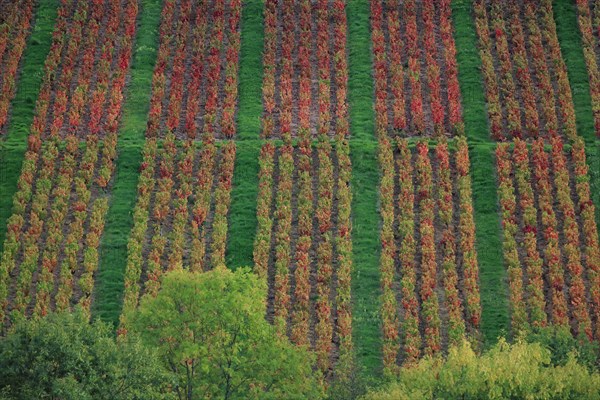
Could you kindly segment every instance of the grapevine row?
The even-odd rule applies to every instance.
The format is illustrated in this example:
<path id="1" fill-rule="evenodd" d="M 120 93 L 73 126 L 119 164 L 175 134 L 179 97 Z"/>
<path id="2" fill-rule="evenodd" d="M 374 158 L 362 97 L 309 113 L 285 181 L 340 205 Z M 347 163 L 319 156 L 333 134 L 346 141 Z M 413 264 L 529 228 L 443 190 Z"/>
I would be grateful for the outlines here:
<path id="1" fill-rule="evenodd" d="M 527 0 L 523 2 L 512 0 L 505 2 L 494 0 L 475 0 L 474 5 L 475 24 L 479 38 L 480 50 L 492 139 L 499 140 L 518 138 L 554 137 L 561 135 L 573 140 L 577 136 L 573 101 L 565 64 L 561 54 L 550 0 Z"/>
<path id="2" fill-rule="evenodd" d="M 264 73 L 263 78 L 263 95 L 262 138 L 281 138 L 288 140 L 296 136 L 332 136 L 342 138 L 348 135 L 347 107 L 347 91 L 348 71 L 346 51 L 347 29 L 345 2 L 341 0 L 320 0 L 313 2 L 306 0 L 289 1 L 267 0 L 264 6 L 264 18 L 265 36 L 263 58 Z M 317 64 L 314 69 L 311 64 Z"/>
<path id="3" fill-rule="evenodd" d="M 397 0 L 371 0 L 371 15 L 375 85 L 375 106 L 378 131 L 404 135 L 434 135 L 439 136 L 463 133 L 455 42 L 454 43 L 450 1 L 446 0 L 440 1 L 428 0 L 421 2 L 412 0 L 401 2 Z"/>
<path id="4" fill-rule="evenodd" d="M 19 64 L 22 55 L 25 48 L 32 21 L 34 4 L 34 0 L 22 0 L 7 4 L 6 19 L 0 21 L 0 133 L 3 132 L 8 120 L 10 103 L 16 92 L 17 79 Z"/>
<path id="5" fill-rule="evenodd" d="M 597 0 L 594 5 L 594 0 L 576 0 L 579 26 L 582 36 L 582 43 L 584 56 L 588 72 L 592 102 L 592 109 L 594 116 L 596 135 L 600 137 L 600 72 L 598 66 L 599 56 L 598 47 L 600 35 L 599 31 L 600 23 L 600 5 Z"/>
<path id="6" fill-rule="evenodd" d="M 478 282 L 477 256 L 474 244 L 474 223 L 467 142 L 462 138 L 457 140 L 455 152 L 450 151 L 448 143 L 442 140 L 432 150 L 426 142 L 418 142 L 413 153 L 406 140 L 398 140 L 396 151 L 386 138 L 380 142 L 380 163 L 382 170 L 380 194 L 383 223 L 381 233 L 382 249 L 381 266 L 383 339 L 384 368 L 389 373 L 394 373 L 399 363 L 412 364 L 423 354 L 437 354 L 445 345 L 458 343 L 468 335 L 477 335 L 481 313 Z M 432 184 L 435 177 L 437 185 Z"/>
<path id="7" fill-rule="evenodd" d="M 558 138 L 552 138 L 550 151 L 545 150 L 543 139 L 535 140 L 530 151 L 524 141 L 516 140 L 512 151 L 509 144 L 500 144 L 496 151 L 499 182 L 499 194 L 504 235 L 504 254 L 509 276 L 512 316 L 512 327 L 514 331 L 526 330 L 530 326 L 543 326 L 549 321 L 556 325 L 570 326 L 574 335 L 585 334 L 590 338 L 597 337 L 598 295 L 598 235 L 594 217 L 595 208 L 590 200 L 590 188 L 583 144 L 580 139 L 575 141 L 569 153 L 564 150 L 562 141 Z M 538 196 L 533 191 L 534 186 Z"/>
<path id="8" fill-rule="evenodd" d="M 351 174 L 348 143 L 344 141 L 336 141 L 333 146 L 328 140 L 322 140 L 312 146 L 307 134 L 296 146 L 282 145 L 276 148 L 271 142 L 266 142 L 261 150 L 259 174 L 259 193 L 257 201 L 258 224 L 254 252 L 255 267 L 258 274 L 269 282 L 268 317 L 272 318 L 280 334 L 289 335 L 294 343 L 314 349 L 317 359 L 317 366 L 325 375 L 330 372 L 339 358 L 349 355 L 352 349 L 351 328 L 350 280 L 352 268 L 352 255 L 350 210 L 351 198 L 350 184 Z"/>
<path id="9" fill-rule="evenodd" d="M 156 295 L 160 287 L 161 276 L 166 271 L 185 268 L 194 271 L 205 271 L 224 263 L 227 234 L 227 215 L 229 210 L 232 179 L 236 149 L 232 141 L 225 142 L 219 147 L 209 141 L 198 150 L 192 140 L 179 142 L 171 132 L 160 145 L 155 138 L 149 138 L 144 147 L 138 189 L 138 201 L 134 209 L 134 223 L 128 242 L 128 257 L 126 266 L 124 300 L 121 321 L 125 331 L 127 313 L 136 308 L 141 295 L 146 294 Z"/>
<path id="10" fill-rule="evenodd" d="M 240 31 L 239 24 L 242 4 L 240 0 L 215 0 L 207 2 L 195 2 L 191 0 L 169 0 L 164 2 L 159 30 L 160 36 L 160 43 L 153 75 L 149 117 L 146 135 L 150 137 L 165 137 L 172 132 L 179 138 L 195 139 L 200 136 L 205 140 L 211 140 L 215 138 L 232 138 L 235 134 L 235 115 L 237 104 L 238 63 L 240 44 Z"/>

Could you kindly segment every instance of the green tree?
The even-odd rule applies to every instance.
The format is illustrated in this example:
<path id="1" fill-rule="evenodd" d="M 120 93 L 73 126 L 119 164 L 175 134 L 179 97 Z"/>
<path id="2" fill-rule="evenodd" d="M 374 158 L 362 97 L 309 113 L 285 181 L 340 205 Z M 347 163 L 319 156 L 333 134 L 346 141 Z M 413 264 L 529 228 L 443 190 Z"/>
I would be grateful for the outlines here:
<path id="1" fill-rule="evenodd" d="M 577 338 L 573 336 L 568 326 L 548 326 L 546 327 L 536 327 L 525 335 L 523 339 L 532 343 L 539 343 L 545 348 L 549 350 L 551 355 L 551 364 L 557 366 L 564 366 L 573 354 L 579 363 L 585 366 L 591 371 L 598 371 L 599 346 L 597 341 L 592 341 L 583 333 Z"/>
<path id="2" fill-rule="evenodd" d="M 539 343 L 518 342 L 512 345 L 501 339 L 497 345 L 481 356 L 476 355 L 467 342 L 450 350 L 447 358 L 422 359 L 415 367 L 402 368 L 397 381 L 384 390 L 371 392 L 362 399 L 371 400 L 472 399 L 554 399 L 558 400 L 581 399 L 600 399 L 600 375 L 588 371 L 587 367 L 578 363 L 575 354 L 571 354 L 564 365 L 553 365 L 550 351 Z"/>
<path id="3" fill-rule="evenodd" d="M 312 370 L 313 360 L 308 351 L 291 345 L 287 339 L 276 334 L 273 327 L 265 320 L 266 283 L 246 269 L 239 269 L 233 272 L 222 266 L 209 272 L 200 274 L 183 271 L 173 271 L 163 277 L 160 291 L 156 297 L 144 296 L 138 309 L 129 316 L 129 329 L 139 333 L 145 344 L 157 348 L 166 368 L 172 373 L 175 383 L 174 389 L 180 399 L 218 398 L 223 399 L 309 399 L 322 397 L 319 383 Z"/>
<path id="4" fill-rule="evenodd" d="M 116 341 L 111 326 L 100 321 L 90 324 L 86 316 L 82 312 L 53 314 L 38 320 L 20 321 L 6 337 L 0 339 L 0 398 L 9 399 L 157 399 L 165 398 L 159 391 L 165 387 L 166 379 L 156 354 L 143 347 L 140 342 L 132 336 L 126 340 Z"/>

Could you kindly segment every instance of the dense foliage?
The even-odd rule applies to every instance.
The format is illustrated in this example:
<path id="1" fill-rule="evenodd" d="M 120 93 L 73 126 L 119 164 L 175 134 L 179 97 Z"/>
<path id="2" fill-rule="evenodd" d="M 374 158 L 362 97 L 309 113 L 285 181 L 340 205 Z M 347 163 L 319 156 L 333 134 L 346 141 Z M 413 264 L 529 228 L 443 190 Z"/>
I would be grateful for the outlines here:
<path id="1" fill-rule="evenodd" d="M 576 353 L 571 353 L 563 365 L 552 365 L 552 352 L 540 344 L 519 342 L 512 345 L 501 339 L 496 346 L 481 356 L 477 356 L 468 343 L 450 349 L 447 359 L 437 358 L 428 358 L 421 360 L 414 368 L 405 368 L 400 371 L 398 381 L 381 391 L 369 393 L 363 400 L 410 400 L 439 398 L 450 399 L 562 399 L 600 399 L 600 374 L 590 373 L 585 366 L 577 362 Z"/>
<path id="2" fill-rule="evenodd" d="M 266 294 L 264 281 L 244 268 L 233 272 L 221 266 L 211 271 L 201 274 L 177 271 L 164 275 L 161 288 L 156 297 L 149 295 L 143 298 L 138 311 L 129 317 L 131 330 L 139 333 L 144 344 L 158 349 L 163 364 L 173 377 L 174 391 L 180 399 L 218 398 L 229 399 L 248 399 L 317 398 L 321 396 L 318 383 L 311 369 L 312 361 L 307 351 L 292 346 L 287 340 L 276 334 L 275 330 L 264 318 L 264 301 Z"/>
<path id="3" fill-rule="evenodd" d="M 45 398 L 76 399 L 153 399 L 166 398 L 161 393 L 167 382 L 155 353 L 142 346 L 140 342 L 132 337 L 116 342 L 111 325 L 100 322 L 89 323 L 83 312 L 52 314 L 43 319 L 26 321 L 16 324 L 13 331 L 0 340 L 0 399 L 41 399 Z"/>

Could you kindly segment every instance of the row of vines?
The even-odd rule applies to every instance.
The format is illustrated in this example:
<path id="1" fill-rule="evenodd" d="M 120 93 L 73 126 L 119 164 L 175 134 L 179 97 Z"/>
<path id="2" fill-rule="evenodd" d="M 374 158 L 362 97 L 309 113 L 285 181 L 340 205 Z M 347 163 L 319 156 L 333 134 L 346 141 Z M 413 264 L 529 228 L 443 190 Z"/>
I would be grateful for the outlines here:
<path id="1" fill-rule="evenodd" d="M 510 0 L 506 1 L 492 0 L 474 0 L 475 23 L 480 43 L 480 51 L 491 135 L 494 140 L 503 140 L 513 138 L 530 138 L 563 136 L 573 140 L 577 135 L 574 106 L 565 63 L 562 57 L 560 46 L 557 36 L 551 0 Z"/>
<path id="2" fill-rule="evenodd" d="M 254 251 L 255 271 L 269 281 L 268 319 L 272 320 L 280 333 L 288 335 L 294 343 L 314 349 L 317 356 L 317 365 L 322 372 L 327 373 L 333 368 L 338 356 L 350 351 L 352 344 L 351 334 L 350 281 L 352 265 L 351 223 L 350 216 L 351 192 L 350 187 L 351 171 L 348 145 L 344 142 L 336 142 L 333 147 L 329 141 L 322 141 L 314 147 L 305 139 L 295 147 L 288 145 L 277 147 L 270 142 L 263 144 L 260 157 L 259 192 L 257 202 L 258 224 Z"/>
<path id="3" fill-rule="evenodd" d="M 108 193 L 116 156 L 117 131 L 135 31 L 137 4 L 134 0 L 94 2 L 64 0 L 59 9 L 50 52 L 46 60 L 43 79 L 17 191 L 13 201 L 13 214 L 8 221 L 7 235 L 0 265 L 0 319 L 5 323 L 30 315 L 42 316 L 52 309 L 67 309 L 77 303 L 89 311 L 94 283 L 94 274 L 98 264 L 98 248 L 108 206 Z"/>
<path id="4" fill-rule="evenodd" d="M 9 115 L 10 103 L 16 92 L 18 70 L 21 57 L 25 48 L 33 17 L 35 1 L 31 0 L 20 0 L 8 4 L 2 5 L 8 7 L 0 15 L 0 134 L 5 132 Z"/>
<path id="5" fill-rule="evenodd" d="M 342 138 L 348 135 L 347 105 L 347 90 L 348 72 L 346 50 L 346 23 L 345 4 L 343 0 L 298 0 L 294 1 L 266 0 L 264 10 L 264 22 L 265 36 L 263 62 L 264 71 L 263 84 L 263 100 L 262 137 L 289 139 L 293 136 L 333 136 Z"/>
<path id="6" fill-rule="evenodd" d="M 207 143 L 198 148 L 194 141 L 177 141 L 171 132 L 161 144 L 155 139 L 148 139 L 143 151 L 143 158 L 138 186 L 138 201 L 133 211 L 134 224 L 128 241 L 128 256 L 125 274 L 122 329 L 126 329 L 126 317 L 128 312 L 136 308 L 141 294 L 156 295 L 160 287 L 161 276 L 166 271 L 183 268 L 200 272 L 225 264 L 225 252 L 228 228 L 227 217 L 229 209 L 232 180 L 236 150 L 234 142 L 225 142 L 219 147 L 212 143 Z"/>
<path id="7" fill-rule="evenodd" d="M 452 16 L 449 0 L 436 1 L 432 0 L 417 1 L 413 0 L 402 1 L 394 0 L 371 0 L 371 15 L 375 88 L 375 107 L 378 132 L 387 132 L 393 135 L 410 136 L 433 135 L 437 136 L 462 134 L 464 130 L 462 121 L 455 42 L 453 37 Z"/>
<path id="8" fill-rule="evenodd" d="M 200 136 L 206 140 L 217 138 L 232 138 L 235 134 L 235 117 L 237 105 L 238 75 L 238 64 L 240 45 L 240 29 L 239 24 L 242 5 L 240 0 L 221 0 L 203 1 L 181 0 L 166 0 L 163 6 L 160 28 L 160 45 L 157 56 L 152 83 L 152 93 L 146 136 L 151 137 L 165 137 L 171 133 L 182 139 L 193 139 Z"/>
<path id="9" fill-rule="evenodd" d="M 588 71 L 590 86 L 590 92 L 592 100 L 592 109 L 594 117 L 596 135 L 600 138 L 600 71 L 598 67 L 600 60 L 600 1 L 596 0 L 576 0 L 579 25 L 582 36 L 582 42 L 583 52 Z"/>
<path id="10" fill-rule="evenodd" d="M 459 343 L 466 337 L 477 338 L 481 312 L 478 283 L 478 267 L 475 238 L 469 156 L 466 140 L 460 138 L 456 143 L 456 150 L 452 151 L 444 140 L 432 148 L 425 142 L 418 142 L 413 150 L 406 140 L 398 140 L 397 146 L 384 139 L 380 144 L 380 163 L 382 171 L 380 191 L 382 222 L 381 235 L 382 250 L 381 255 L 382 316 L 383 338 L 383 362 L 385 371 L 392 372 L 401 364 L 411 364 L 424 355 L 434 355 L 449 345 Z"/>
<path id="11" fill-rule="evenodd" d="M 512 324 L 513 331 L 518 332 L 533 326 L 544 326 L 549 324 L 569 326 L 574 335 L 585 334 L 591 339 L 600 337 L 600 250 L 595 219 L 595 208 L 591 198 L 588 170 L 583 142 L 579 140 L 575 141 L 570 151 L 565 150 L 560 138 L 552 138 L 549 151 L 541 139 L 535 141 L 530 148 L 523 140 L 515 140 L 513 148 L 508 144 L 500 144 L 496 151 L 499 186 L 498 190 L 503 228 L 503 251 L 508 274 Z"/>

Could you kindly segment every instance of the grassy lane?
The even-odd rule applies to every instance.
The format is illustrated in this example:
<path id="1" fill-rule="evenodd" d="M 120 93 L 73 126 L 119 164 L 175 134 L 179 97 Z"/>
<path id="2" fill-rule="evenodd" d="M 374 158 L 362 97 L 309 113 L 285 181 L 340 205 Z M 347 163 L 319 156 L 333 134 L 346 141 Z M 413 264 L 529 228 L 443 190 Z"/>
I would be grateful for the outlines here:
<path id="1" fill-rule="evenodd" d="M 260 132 L 260 117 L 262 113 L 262 78 L 263 74 L 262 67 L 263 37 L 263 1 L 257 0 L 244 0 L 241 23 L 241 37 L 239 83 L 239 105 L 237 118 L 238 126 L 237 138 L 242 140 L 253 139 L 258 139 Z"/>
<path id="2" fill-rule="evenodd" d="M 578 134 L 586 140 L 586 148 L 588 156 L 588 164 L 590 168 L 590 175 L 593 197 L 596 207 L 596 216 L 597 224 L 600 228 L 600 167 L 597 152 L 600 141 L 595 137 L 595 133 L 588 74 L 585 62 L 581 37 L 578 23 L 576 6 L 573 1 L 565 0 L 554 0 L 553 5 L 558 37 L 560 42 L 562 55 L 567 65 L 569 79 L 572 91 L 577 121 Z"/>
<path id="3" fill-rule="evenodd" d="M 377 158 L 377 145 L 374 129 L 372 62 L 371 58 L 370 13 L 369 2 L 362 0 L 347 0 L 349 71 L 349 95 L 351 140 L 350 151 L 352 166 L 352 188 L 353 192 L 352 213 L 353 266 L 352 283 L 353 317 L 353 337 L 355 344 L 357 360 L 369 375 L 381 374 L 382 364 L 381 322 L 380 315 L 380 282 L 379 259 L 380 247 L 379 232 L 380 218 L 377 208 L 378 198 L 379 168 Z"/>
<path id="4" fill-rule="evenodd" d="M 237 135 L 238 139 L 229 218 L 229 229 L 227 247 L 227 266 L 233 269 L 243 266 L 253 266 L 253 243 L 257 224 L 256 213 L 256 199 L 258 188 L 258 161 L 261 143 L 258 139 L 260 131 L 260 118 L 262 110 L 262 62 L 263 40 L 263 2 L 258 0 L 246 0 L 242 9 L 240 62 L 239 79 L 239 105 L 237 117 L 238 131 Z"/>
<path id="5" fill-rule="evenodd" d="M 349 55 L 349 88 L 348 99 L 350 107 L 350 126 L 352 139 L 374 140 L 374 102 L 373 95 L 374 91 L 372 73 L 370 23 L 369 19 L 370 13 L 369 2 L 364 0 L 347 0 L 348 40 L 347 46 Z"/>
<path id="6" fill-rule="evenodd" d="M 353 264 L 354 268 L 352 278 L 353 314 L 353 336 L 355 343 L 357 359 L 362 367 L 370 374 L 380 374 L 382 366 L 381 322 L 380 313 L 380 281 L 379 258 L 381 244 L 379 236 L 380 224 L 380 217 L 378 211 L 378 184 L 380 176 L 377 158 L 377 144 L 372 142 L 364 142 L 352 141 L 350 145 L 353 174 L 352 180 L 353 196 L 352 210 L 353 216 Z"/>
<path id="7" fill-rule="evenodd" d="M 487 118 L 486 100 L 484 94 L 482 78 L 480 73 L 481 63 L 478 47 L 478 39 L 471 13 L 471 0 L 454 0 L 452 4 L 452 9 L 455 33 L 455 38 L 457 50 L 457 60 L 459 71 L 459 83 L 462 97 L 463 115 L 466 132 L 470 143 L 478 142 L 489 143 L 490 139 Z"/>
<path id="8" fill-rule="evenodd" d="M 597 142 L 593 145 L 588 145 L 586 148 L 586 156 L 589 167 L 589 171 L 591 188 L 592 199 L 596 207 L 596 218 L 597 224 L 600 230 L 600 142 Z"/>
<path id="9" fill-rule="evenodd" d="M 253 244 L 257 225 L 256 210 L 256 204 L 258 188 L 258 176 L 259 168 L 258 163 L 260 152 L 260 143 L 256 141 L 241 141 L 237 143 L 236 160 L 233 181 L 229 219 L 229 226 L 227 254 L 227 266 L 233 270 L 240 266 L 253 266 Z"/>
<path id="10" fill-rule="evenodd" d="M 33 118 L 35 106 L 43 75 L 44 63 L 51 45 L 53 28 L 57 13 L 58 0 L 40 0 L 34 16 L 33 27 L 21 60 L 21 68 L 17 84 L 17 92 L 11 103 L 11 115 L 8 129 L 4 138 L 0 139 L 0 252 L 2 251 L 6 230 L 6 222 L 12 212 L 12 202 L 13 196 L 17 189 L 17 184 L 21 169 L 21 165 L 26 149 L 26 140 Z"/>
<path id="11" fill-rule="evenodd" d="M 124 113 L 117 147 L 119 155 L 116 164 L 116 171 L 112 191 L 112 195 L 100 251 L 100 262 L 94 296 L 93 315 L 116 324 L 121 310 L 124 275 L 127 256 L 127 241 L 133 223 L 132 214 L 137 196 L 137 184 L 141 159 L 141 151 L 144 141 L 144 133 L 146 128 L 152 77 L 158 43 L 158 29 L 161 11 L 161 2 L 157 0 L 142 0 L 138 17 L 138 25 L 128 92 L 124 106 Z"/>
<path id="12" fill-rule="evenodd" d="M 473 197 L 475 213 L 476 233 L 476 245 L 480 270 L 480 286 L 482 310 L 481 330 L 486 345 L 493 344 L 500 335 L 505 335 L 509 328 L 509 320 L 508 289 L 506 273 L 503 260 L 500 217 L 498 213 L 495 160 L 494 147 L 490 145 L 475 145 L 470 147 L 470 153 L 473 187 Z"/>
<path id="13" fill-rule="evenodd" d="M 507 331 L 509 324 L 506 276 L 502 253 L 500 218 L 498 214 L 498 206 L 495 170 L 494 146 L 490 139 L 487 121 L 487 113 L 482 78 L 480 72 L 481 61 L 478 50 L 478 40 L 471 12 L 471 0 L 466 0 L 452 1 L 453 15 L 461 91 L 466 134 L 469 139 L 476 229 L 476 244 L 480 269 L 480 287 L 482 307 L 481 331 L 487 344 L 493 343 L 498 336 Z"/>

